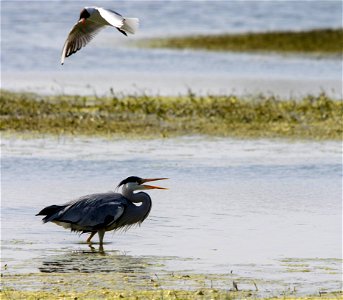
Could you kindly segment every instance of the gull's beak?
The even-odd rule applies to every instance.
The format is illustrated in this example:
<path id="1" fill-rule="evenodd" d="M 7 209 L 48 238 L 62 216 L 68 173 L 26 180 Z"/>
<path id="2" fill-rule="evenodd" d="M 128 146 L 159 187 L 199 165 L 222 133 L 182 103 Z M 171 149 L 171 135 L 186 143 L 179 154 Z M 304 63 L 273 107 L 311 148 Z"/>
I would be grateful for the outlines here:
<path id="1" fill-rule="evenodd" d="M 159 189 L 166 190 L 169 188 L 165 188 L 156 186 L 148 185 L 142 185 L 144 184 L 140 185 L 145 188 L 143 189 Z M 147 179 L 142 179 L 141 182 L 142 183 L 154 181 L 161 180 L 165 180 L 170 178 L 149 178 Z"/>
<path id="2" fill-rule="evenodd" d="M 84 26 L 86 19 L 84 18 L 82 18 L 78 21 L 81 22 Z"/>

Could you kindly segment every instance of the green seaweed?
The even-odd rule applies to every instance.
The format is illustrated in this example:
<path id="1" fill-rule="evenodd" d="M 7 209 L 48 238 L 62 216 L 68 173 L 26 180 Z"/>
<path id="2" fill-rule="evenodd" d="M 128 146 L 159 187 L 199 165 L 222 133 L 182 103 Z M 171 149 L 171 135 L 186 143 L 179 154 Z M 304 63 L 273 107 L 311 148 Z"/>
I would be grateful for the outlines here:
<path id="1" fill-rule="evenodd" d="M 94 253 L 79 257 L 79 261 L 74 261 L 78 254 L 73 254 L 72 263 L 76 266 L 88 256 L 92 257 L 91 265 L 95 264 L 93 270 L 82 268 L 78 270 L 74 268 L 66 269 L 55 269 L 59 260 L 63 256 L 54 257 L 58 260 L 52 260 L 53 264 L 51 269 L 40 269 L 42 272 L 28 273 L 13 273 L 9 270 L 3 268 L 1 276 L 1 286 L 0 299 L 138 299 L 263 299 L 267 295 L 281 295 L 283 299 L 342 299 L 342 293 L 333 289 L 314 287 L 313 291 L 315 295 L 309 294 L 305 296 L 298 293 L 298 289 L 289 289 L 282 280 L 267 279 L 257 277 L 243 276 L 229 272 L 225 273 L 200 273 L 188 271 L 179 271 L 171 272 L 163 267 L 156 269 L 149 264 L 149 260 L 141 258 L 132 265 L 132 257 L 128 257 L 129 268 L 122 267 L 128 262 L 123 263 L 121 268 L 108 270 L 104 273 L 97 267 L 100 262 L 112 266 L 125 259 L 125 256 L 109 256 L 103 261 L 104 256 Z M 299 282 L 297 286 L 300 291 L 302 282 Z M 162 256 L 157 261 L 166 259 Z M 269 299 L 279 299 L 275 296 Z"/>
<path id="2" fill-rule="evenodd" d="M 225 136 L 245 138 L 272 138 L 277 137 L 311 139 L 342 139 L 342 113 L 343 105 L 342 101 L 333 100 L 323 93 L 317 96 L 307 96 L 302 99 L 280 99 L 274 96 L 238 97 L 234 95 L 216 95 L 198 96 L 191 93 L 184 96 L 151 96 L 129 95 L 120 97 L 115 95 L 106 97 L 86 96 L 45 96 L 33 94 L 15 93 L 2 90 L 0 97 L 0 130 L 3 132 L 55 134 L 60 135 L 64 134 L 79 135 L 141 137 L 155 138 L 186 135 L 198 135 Z"/>
<path id="3" fill-rule="evenodd" d="M 156 48 L 194 49 L 200 49 L 212 51 L 243 51 L 247 52 L 256 51 L 260 52 L 267 51 L 265 52 L 300 53 L 337 54 L 342 54 L 343 50 L 343 28 L 335 29 L 317 29 L 306 31 L 296 31 L 257 32 L 233 34 L 205 35 L 164 38 L 154 38 L 138 43 L 142 46 Z"/>
<path id="4" fill-rule="evenodd" d="M 46 273 L 18 274 L 14 275 L 6 274 L 2 279 L 3 284 L 0 293 L 1 299 L 257 299 L 267 299 L 260 296 L 257 288 L 253 290 L 249 289 L 241 289 L 241 284 L 246 280 L 237 278 L 239 289 L 237 290 L 229 287 L 229 282 L 233 283 L 229 274 L 178 274 L 168 273 L 152 276 L 141 276 L 132 274 L 132 277 L 137 277 L 140 284 L 129 278 L 128 274 L 116 273 L 110 273 L 104 274 L 96 273 L 84 273 L 74 272 L 72 273 Z M 321 291 L 319 295 L 297 296 L 291 291 L 282 295 L 282 299 L 341 299 L 343 294 L 339 291 Z M 219 281 L 223 283 L 221 287 L 215 288 L 209 286 L 208 281 L 216 283 Z M 255 280 L 249 278 L 250 285 L 256 286 Z M 277 297 L 267 298 L 270 299 L 280 299 Z"/>

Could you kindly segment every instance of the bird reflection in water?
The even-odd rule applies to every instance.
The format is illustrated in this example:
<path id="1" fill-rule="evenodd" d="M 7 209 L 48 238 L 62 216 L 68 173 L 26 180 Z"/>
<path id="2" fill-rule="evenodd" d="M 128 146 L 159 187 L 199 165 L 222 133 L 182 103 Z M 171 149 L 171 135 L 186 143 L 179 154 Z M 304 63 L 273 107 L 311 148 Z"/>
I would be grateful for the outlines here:
<path id="1" fill-rule="evenodd" d="M 121 254 L 119 251 L 111 251 L 106 253 L 99 251 L 92 250 L 88 251 L 77 251 L 49 257 L 44 260 L 39 268 L 40 272 L 45 273 L 71 273 L 75 272 L 84 273 L 117 273 L 128 274 L 137 273 L 141 274 L 147 272 L 146 269 L 153 265 L 151 258 L 143 257 L 135 257 L 128 255 Z"/>

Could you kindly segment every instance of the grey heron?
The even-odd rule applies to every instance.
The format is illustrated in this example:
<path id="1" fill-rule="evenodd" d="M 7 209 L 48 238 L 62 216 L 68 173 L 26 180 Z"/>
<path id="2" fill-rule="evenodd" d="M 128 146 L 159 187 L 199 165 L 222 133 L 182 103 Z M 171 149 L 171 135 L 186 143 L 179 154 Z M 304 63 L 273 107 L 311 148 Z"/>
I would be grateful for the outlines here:
<path id="1" fill-rule="evenodd" d="M 139 25 L 139 18 L 126 18 L 112 10 L 93 6 L 95 7 L 86 7 L 82 9 L 78 22 L 72 28 L 66 40 L 62 51 L 61 62 L 63 66 L 65 58 L 75 53 L 83 47 L 87 45 L 98 32 L 106 26 L 111 26 L 116 28 L 120 32 L 125 35 L 128 33 L 134 34 Z"/>
<path id="2" fill-rule="evenodd" d="M 46 216 L 41 220 L 45 223 L 52 222 L 72 231 L 83 233 L 91 233 L 86 242 L 90 244 L 94 235 L 98 232 L 100 245 L 102 249 L 104 235 L 106 231 L 116 230 L 122 228 L 127 228 L 135 224 L 140 224 L 146 219 L 150 212 L 152 205 L 151 197 L 146 193 L 142 192 L 134 193 L 136 191 L 154 189 L 168 189 L 161 187 L 143 184 L 153 181 L 169 179 L 167 178 L 151 178 L 145 179 L 135 176 L 130 176 L 120 182 L 117 188 L 122 187 L 122 193 L 110 192 L 93 194 L 87 195 L 61 205 L 54 205 L 48 206 L 41 210 L 36 216 Z"/>

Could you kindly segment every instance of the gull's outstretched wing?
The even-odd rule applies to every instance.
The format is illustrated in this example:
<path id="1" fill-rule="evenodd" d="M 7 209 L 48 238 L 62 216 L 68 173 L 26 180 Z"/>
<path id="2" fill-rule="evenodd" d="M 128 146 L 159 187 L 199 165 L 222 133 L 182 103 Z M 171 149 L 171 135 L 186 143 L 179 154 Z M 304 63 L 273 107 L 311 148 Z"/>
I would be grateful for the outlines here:
<path id="1" fill-rule="evenodd" d="M 137 30 L 139 26 L 139 19 L 137 18 L 127 18 L 112 10 L 101 8 L 97 8 L 98 11 L 101 17 L 107 22 L 111 25 L 115 27 L 122 33 L 125 35 L 128 33 L 134 34 Z"/>
<path id="2" fill-rule="evenodd" d="M 102 8 L 97 8 L 98 11 L 102 18 L 111 25 L 115 27 L 120 28 L 122 27 L 124 23 L 124 19 L 123 16 L 118 13 L 114 11 Z"/>
<path id="3" fill-rule="evenodd" d="M 87 20 L 83 22 L 80 21 L 74 25 L 68 36 L 66 40 L 62 52 L 61 61 L 62 66 L 65 58 L 75 53 L 83 47 L 87 45 L 94 37 L 104 26 Z"/>

